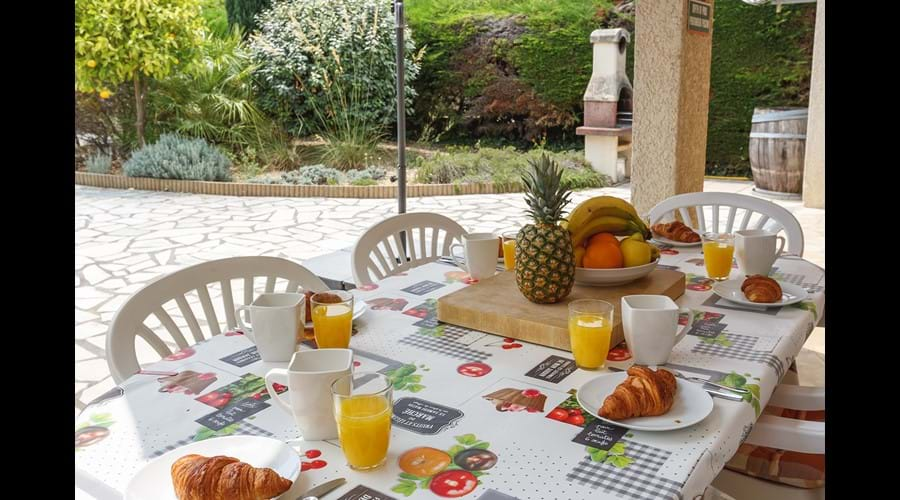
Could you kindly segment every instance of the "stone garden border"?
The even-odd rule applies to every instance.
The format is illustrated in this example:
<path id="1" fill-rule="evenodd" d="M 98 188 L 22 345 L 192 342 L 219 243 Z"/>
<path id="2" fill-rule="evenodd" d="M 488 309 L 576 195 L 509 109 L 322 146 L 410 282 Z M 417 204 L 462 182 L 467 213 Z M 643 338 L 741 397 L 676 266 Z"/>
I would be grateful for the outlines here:
<path id="1" fill-rule="evenodd" d="M 95 187 L 160 191 L 234 196 L 275 197 L 318 197 L 341 198 L 397 198 L 397 185 L 358 186 L 321 185 L 256 184 L 252 183 L 197 181 L 145 178 L 129 177 L 122 175 L 90 173 L 75 171 L 75 184 Z M 473 194 L 493 194 L 519 192 L 516 188 L 489 183 L 477 184 L 407 184 L 406 197 L 443 196 Z"/>

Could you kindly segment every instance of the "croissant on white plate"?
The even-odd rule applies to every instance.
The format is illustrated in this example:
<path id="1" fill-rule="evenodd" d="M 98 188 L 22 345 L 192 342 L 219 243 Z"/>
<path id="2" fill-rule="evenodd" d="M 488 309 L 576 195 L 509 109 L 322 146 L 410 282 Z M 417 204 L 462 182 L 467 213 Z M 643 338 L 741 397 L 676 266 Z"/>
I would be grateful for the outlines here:
<path id="1" fill-rule="evenodd" d="M 233 457 L 221 456 L 207 457 L 195 454 L 190 454 L 178 459 L 171 467 L 171 474 L 176 496 L 181 500 L 264 500 L 279 496 L 292 487 L 292 481 L 283 478 L 270 468 L 256 468 Z"/>

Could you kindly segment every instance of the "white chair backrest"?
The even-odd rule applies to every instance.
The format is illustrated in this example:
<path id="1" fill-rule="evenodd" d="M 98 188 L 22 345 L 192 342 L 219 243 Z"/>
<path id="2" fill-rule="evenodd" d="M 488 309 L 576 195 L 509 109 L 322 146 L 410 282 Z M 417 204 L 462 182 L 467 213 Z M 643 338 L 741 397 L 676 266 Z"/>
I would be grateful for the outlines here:
<path id="1" fill-rule="evenodd" d="M 168 311 L 181 316 L 195 343 L 205 339 L 197 313 L 190 305 L 199 303 L 206 329 L 213 336 L 221 333 L 223 324 L 228 329 L 237 328 L 235 310 L 237 306 L 250 304 L 256 298 L 256 291 L 268 293 L 275 292 L 278 279 L 285 283 L 278 292 L 295 292 L 300 288 L 307 291 L 323 291 L 328 289 L 324 282 L 303 266 L 289 260 L 273 257 L 254 256 L 222 259 L 193 265 L 162 277 L 148 284 L 133 295 L 119 308 L 111 323 L 107 336 L 106 351 L 108 364 L 114 380 L 118 383 L 140 370 L 135 343 L 137 336 L 147 342 L 161 358 L 172 354 L 170 347 L 153 329 L 161 327 L 181 350 L 191 345 Z M 234 288 L 242 288 L 243 302 L 234 303 Z M 214 304 L 210 291 L 221 293 L 221 299 Z M 237 280 L 236 287 L 232 287 L 232 280 Z"/>
<path id="2" fill-rule="evenodd" d="M 362 235 L 351 252 L 351 266 L 356 286 L 371 284 L 386 277 L 398 274 L 450 254 L 450 246 L 454 241 L 461 242 L 461 238 L 466 232 L 458 223 L 442 215 L 431 213 L 407 213 L 391 217 L 373 226 Z M 404 253 L 401 233 L 405 234 L 406 244 Z"/>
<path id="3" fill-rule="evenodd" d="M 699 233 L 710 232 L 729 232 L 748 229 L 763 229 L 777 233 L 783 231 L 786 239 L 785 252 L 802 257 L 804 245 L 803 231 L 797 219 L 786 209 L 772 202 L 750 196 L 733 193 L 715 192 L 696 192 L 677 195 L 664 200 L 650 210 L 650 225 L 675 220 L 676 212 L 683 222 Z M 692 207 L 696 209 L 696 225 L 692 220 L 690 214 Z"/>
<path id="4" fill-rule="evenodd" d="M 760 416 L 746 440 L 748 444 L 805 453 L 820 454 L 825 453 L 825 422 L 809 421 L 765 414 Z M 779 384 L 767 404 L 783 408 L 810 411 L 825 410 L 825 387 L 810 387 Z"/>

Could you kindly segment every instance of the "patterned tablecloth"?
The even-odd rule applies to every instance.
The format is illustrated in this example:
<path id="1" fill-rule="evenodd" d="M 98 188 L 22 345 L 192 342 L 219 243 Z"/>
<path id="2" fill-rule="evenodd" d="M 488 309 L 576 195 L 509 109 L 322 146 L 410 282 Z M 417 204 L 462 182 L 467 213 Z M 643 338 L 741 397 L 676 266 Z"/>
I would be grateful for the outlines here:
<path id="1" fill-rule="evenodd" d="M 780 308 L 748 308 L 722 300 L 712 293 L 698 248 L 664 249 L 661 264 L 686 273 L 687 291 L 677 302 L 691 309 L 704 326 L 692 329 L 676 346 L 669 364 L 685 373 L 749 389 L 751 394 L 741 403 L 714 398 L 714 410 L 704 421 L 679 431 L 641 432 L 605 425 L 580 409 L 574 396 L 577 387 L 606 371 L 590 372 L 575 368 L 570 353 L 436 322 L 436 298 L 469 285 L 466 274 L 447 264 L 433 263 L 353 292 L 369 309 L 356 323 L 352 341 L 356 370 L 383 372 L 394 379 L 394 422 L 387 464 L 374 472 L 351 472 L 336 441 L 303 442 L 290 416 L 269 402 L 261 376 L 278 364 L 261 363 L 251 342 L 238 332 L 228 332 L 177 353 L 144 369 L 180 372 L 175 379 L 137 374 L 90 404 L 76 420 L 76 478 L 82 489 L 113 497 L 122 493 L 131 477 L 147 462 L 186 443 L 232 433 L 268 436 L 290 443 L 301 455 L 303 472 L 286 499 L 335 477 L 347 477 L 348 483 L 327 497 L 336 498 L 437 498 L 441 482 L 400 471 L 397 457 L 414 447 L 428 446 L 455 456 L 467 449 L 487 450 L 497 457 L 492 468 L 474 473 L 479 484 L 466 496 L 473 499 L 692 498 L 702 493 L 747 436 L 779 380 L 792 363 L 824 309 L 824 270 L 799 258 L 778 259 L 772 277 L 804 286 L 813 293 L 808 301 Z M 622 345 L 611 351 L 607 367 L 622 369 L 630 364 L 628 351 Z"/>

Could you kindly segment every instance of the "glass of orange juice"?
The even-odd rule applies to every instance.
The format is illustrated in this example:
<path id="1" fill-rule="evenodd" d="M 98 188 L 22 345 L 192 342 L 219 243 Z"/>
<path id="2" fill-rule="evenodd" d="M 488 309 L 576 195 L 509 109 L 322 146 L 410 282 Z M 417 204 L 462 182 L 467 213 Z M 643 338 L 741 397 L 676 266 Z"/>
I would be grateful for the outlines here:
<path id="1" fill-rule="evenodd" d="M 383 374 L 372 372 L 357 372 L 338 378 L 332 385 L 332 392 L 334 400 L 334 413 L 337 425 L 340 443 L 349 466 L 356 470 L 370 470 L 378 467 L 385 463 L 390 439 L 392 411 L 392 381 Z"/>
<path id="2" fill-rule="evenodd" d="M 731 272 L 734 252 L 734 238 L 733 234 L 727 233 L 704 233 L 702 236 L 702 243 L 704 259 L 708 277 L 714 280 L 719 281 L 727 280 Z"/>
<path id="3" fill-rule="evenodd" d="M 515 260 L 516 240 L 518 231 L 509 231 L 501 234 L 502 239 L 504 263 L 506 270 L 515 270 Z"/>
<path id="4" fill-rule="evenodd" d="M 352 321 L 354 302 L 354 296 L 347 291 L 337 290 L 316 293 L 310 298 L 313 327 L 317 346 L 321 348 L 348 348 L 352 330 Z"/>
<path id="5" fill-rule="evenodd" d="M 583 369 L 594 370 L 603 366 L 606 360 L 610 346 L 614 314 L 614 306 L 606 301 L 591 299 L 581 299 L 569 302 L 569 332 L 572 352 L 577 366 Z"/>

